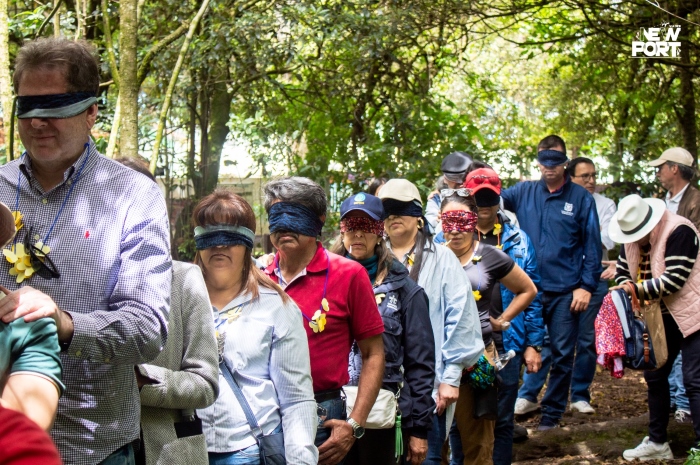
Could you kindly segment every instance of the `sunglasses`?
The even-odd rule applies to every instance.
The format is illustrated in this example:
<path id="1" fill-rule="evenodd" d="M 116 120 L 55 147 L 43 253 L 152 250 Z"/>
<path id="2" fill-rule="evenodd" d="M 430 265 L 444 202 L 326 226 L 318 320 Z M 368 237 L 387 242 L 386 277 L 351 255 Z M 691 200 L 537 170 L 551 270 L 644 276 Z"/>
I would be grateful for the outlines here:
<path id="1" fill-rule="evenodd" d="M 585 174 L 577 176 L 572 176 L 570 177 L 577 178 L 581 178 L 585 181 L 588 181 L 592 179 L 596 179 L 597 177 L 597 173 L 592 173 L 590 174 Z"/>
<path id="2" fill-rule="evenodd" d="M 443 198 L 451 197 L 454 193 L 461 197 L 469 197 L 471 194 L 471 190 L 466 188 L 451 189 L 449 188 L 447 189 L 442 189 L 440 192 Z"/>
<path id="3" fill-rule="evenodd" d="M 494 186 L 500 186 L 500 180 L 497 176 L 477 175 L 468 180 L 468 184 L 480 185 L 486 183 L 490 184 Z"/>
<path id="4" fill-rule="evenodd" d="M 31 243 L 31 239 L 33 236 L 33 228 L 30 228 L 29 231 L 25 237 L 24 244 L 25 251 L 30 255 L 30 263 L 33 269 L 35 270 L 34 273 L 46 279 L 60 278 L 61 276 L 52 260 L 48 256 L 45 252 Z"/>

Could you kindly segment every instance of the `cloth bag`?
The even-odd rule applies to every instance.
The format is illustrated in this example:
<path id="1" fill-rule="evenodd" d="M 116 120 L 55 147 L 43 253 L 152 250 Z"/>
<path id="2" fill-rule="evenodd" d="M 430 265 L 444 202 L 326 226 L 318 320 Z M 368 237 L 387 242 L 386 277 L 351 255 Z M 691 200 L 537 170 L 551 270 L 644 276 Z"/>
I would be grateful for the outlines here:
<path id="1" fill-rule="evenodd" d="M 616 290 L 617 295 L 613 296 L 617 306 L 625 336 L 625 356 L 623 360 L 624 365 L 631 369 L 652 371 L 663 367 L 667 361 L 668 355 L 664 326 L 659 302 L 654 302 L 645 306 L 641 305 L 636 294 L 635 284 L 628 282 L 631 290 L 631 296 L 621 290 Z"/>
<path id="2" fill-rule="evenodd" d="M 221 360 L 220 368 L 224 377 L 229 384 L 243 410 L 254 437 L 259 447 L 261 465 L 286 465 L 286 461 L 283 432 L 275 433 L 266 436 L 258 423 L 250 407 L 232 373 L 225 363 Z"/>
<path id="3" fill-rule="evenodd" d="M 365 429 L 389 429 L 394 427 L 398 411 L 398 401 L 400 390 L 395 394 L 389 390 L 385 389 L 380 389 L 376 400 L 370 412 L 365 425 Z M 358 390 L 358 386 L 344 386 L 343 390 L 346 396 L 346 411 L 349 418 L 354 407 Z"/>

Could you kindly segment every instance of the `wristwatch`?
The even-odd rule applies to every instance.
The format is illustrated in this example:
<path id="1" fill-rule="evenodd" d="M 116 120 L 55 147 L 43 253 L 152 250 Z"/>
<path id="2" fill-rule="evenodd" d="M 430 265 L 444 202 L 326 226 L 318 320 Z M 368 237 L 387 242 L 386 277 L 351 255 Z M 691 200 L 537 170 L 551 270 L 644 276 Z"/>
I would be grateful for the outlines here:
<path id="1" fill-rule="evenodd" d="M 357 439 L 359 439 L 363 437 L 365 433 L 365 428 L 363 427 L 353 419 L 348 417 L 347 422 L 350 424 L 353 429 L 353 437 Z"/>
<path id="2" fill-rule="evenodd" d="M 527 347 L 529 347 L 533 348 L 537 353 L 541 353 L 543 349 L 542 346 L 539 346 L 531 345 Z"/>

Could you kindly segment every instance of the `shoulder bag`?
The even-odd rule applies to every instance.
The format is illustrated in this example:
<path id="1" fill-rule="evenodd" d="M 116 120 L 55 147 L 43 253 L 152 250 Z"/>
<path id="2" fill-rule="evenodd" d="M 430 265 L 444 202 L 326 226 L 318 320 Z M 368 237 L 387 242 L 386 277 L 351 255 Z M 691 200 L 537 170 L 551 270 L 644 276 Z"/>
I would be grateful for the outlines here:
<path id="1" fill-rule="evenodd" d="M 630 291 L 629 299 L 622 299 L 625 303 L 624 322 L 621 314 L 621 321 L 625 338 L 625 350 L 626 354 L 623 360 L 626 367 L 639 370 L 656 370 L 664 366 L 668 357 L 668 353 L 664 325 L 660 305 L 658 301 L 645 306 L 641 305 L 636 293 L 636 286 L 629 281 Z M 625 295 L 621 297 L 627 297 L 626 292 L 619 290 Z"/>
<path id="2" fill-rule="evenodd" d="M 380 389 L 377 397 L 368 416 L 365 426 L 366 429 L 389 429 L 394 427 L 396 421 L 398 410 L 398 401 L 400 390 L 395 394 L 389 390 L 385 389 Z M 346 408 L 347 416 L 349 417 L 354 407 L 358 390 L 358 386 L 344 386 L 343 390 L 346 396 Z"/>
<path id="3" fill-rule="evenodd" d="M 260 461 L 261 465 L 286 465 L 284 442 L 283 432 L 275 433 L 266 436 L 258 423 L 240 387 L 233 376 L 233 374 L 224 361 L 220 361 L 220 368 L 224 377 L 228 383 L 242 408 L 254 437 L 259 447 L 260 453 Z"/>

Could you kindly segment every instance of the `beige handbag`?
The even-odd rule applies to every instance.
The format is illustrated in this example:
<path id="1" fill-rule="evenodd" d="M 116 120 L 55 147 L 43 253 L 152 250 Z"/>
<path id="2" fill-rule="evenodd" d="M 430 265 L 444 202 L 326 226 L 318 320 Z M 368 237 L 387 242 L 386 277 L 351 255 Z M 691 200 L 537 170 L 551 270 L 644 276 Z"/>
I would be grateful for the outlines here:
<path id="1" fill-rule="evenodd" d="M 398 410 L 398 399 L 400 394 L 400 390 L 395 394 L 388 390 L 384 389 L 380 389 L 376 400 L 370 412 L 365 425 L 365 429 L 389 429 L 394 427 Z M 358 390 L 358 386 L 344 386 L 343 390 L 346 396 L 346 412 L 349 417 L 355 405 Z"/>

